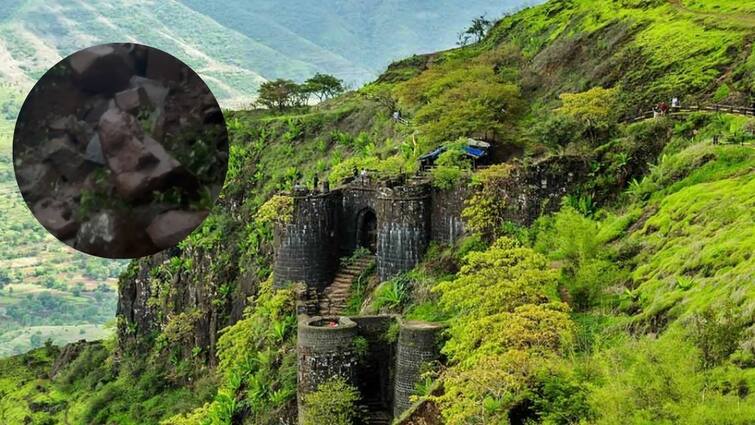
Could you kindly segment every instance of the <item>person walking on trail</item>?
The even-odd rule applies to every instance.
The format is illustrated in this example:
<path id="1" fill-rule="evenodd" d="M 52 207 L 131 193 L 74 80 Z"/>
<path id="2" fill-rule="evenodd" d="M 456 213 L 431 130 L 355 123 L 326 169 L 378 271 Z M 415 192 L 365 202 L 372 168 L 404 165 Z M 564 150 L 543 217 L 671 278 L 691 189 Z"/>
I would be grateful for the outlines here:
<path id="1" fill-rule="evenodd" d="M 673 108 L 680 108 L 681 105 L 680 104 L 678 97 L 674 97 L 673 99 L 672 97 L 672 102 L 671 104 Z"/>
<path id="2" fill-rule="evenodd" d="M 661 102 L 659 106 L 659 111 L 660 109 L 661 114 L 665 116 L 668 113 L 669 109 L 669 104 L 664 101 L 665 102 Z"/>

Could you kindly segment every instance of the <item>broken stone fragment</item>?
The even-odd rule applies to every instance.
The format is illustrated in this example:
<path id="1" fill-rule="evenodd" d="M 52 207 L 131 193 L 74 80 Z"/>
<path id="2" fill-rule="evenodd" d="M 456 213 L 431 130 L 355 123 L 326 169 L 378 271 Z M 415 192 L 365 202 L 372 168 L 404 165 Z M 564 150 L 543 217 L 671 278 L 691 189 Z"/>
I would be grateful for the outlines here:
<path id="1" fill-rule="evenodd" d="M 130 81 L 130 86 L 133 88 L 142 88 L 146 93 L 150 101 L 151 101 L 155 108 L 162 108 L 165 104 L 170 89 L 158 81 L 139 76 L 133 76 Z"/>
<path id="2" fill-rule="evenodd" d="M 111 258 L 133 258 L 154 253 L 156 250 L 150 239 L 143 230 L 134 225 L 133 221 L 112 211 L 101 211 L 82 224 L 76 236 L 75 248 L 88 253 Z"/>
<path id="3" fill-rule="evenodd" d="M 43 226 L 60 239 L 66 239 L 75 235 L 79 225 L 73 219 L 73 215 L 69 206 L 64 202 L 54 200 L 50 198 L 46 198 L 34 204 L 33 211 L 35 216 Z"/>
<path id="4" fill-rule="evenodd" d="M 144 89 L 140 87 L 125 90 L 120 92 L 115 95 L 115 100 L 116 104 L 121 110 L 133 113 L 137 111 L 149 108 L 154 108 Z"/>
<path id="5" fill-rule="evenodd" d="M 155 161 L 125 172 L 116 173 L 115 177 L 116 187 L 120 195 L 127 199 L 132 200 L 149 195 L 154 191 L 164 189 L 170 181 L 180 182 L 190 177 L 185 172 L 181 164 L 176 160 L 157 142 L 149 136 L 145 136 L 143 147 Z"/>
<path id="6" fill-rule="evenodd" d="M 143 142 L 138 139 L 133 137 L 126 142 L 121 144 L 118 149 L 114 149 L 106 148 L 102 142 L 103 154 L 109 168 L 116 174 L 135 171 L 143 168 L 148 165 L 157 161 L 157 160 L 146 148 Z"/>
<path id="7" fill-rule="evenodd" d="M 69 63 L 75 83 L 83 90 L 95 93 L 108 94 L 113 94 L 126 88 L 133 73 L 133 65 L 126 52 L 116 46 L 110 45 L 103 45 L 89 48 L 78 52 L 69 58 Z"/>
<path id="8" fill-rule="evenodd" d="M 95 134 L 87 145 L 85 155 L 85 160 L 100 165 L 106 165 L 106 163 L 102 151 L 102 149 L 98 134 Z"/>
<path id="9" fill-rule="evenodd" d="M 109 108 L 110 101 L 111 100 L 103 97 L 99 97 L 92 101 L 88 108 L 87 112 L 84 115 L 84 121 L 92 125 L 98 124 L 101 117 Z"/>
<path id="10" fill-rule="evenodd" d="M 156 159 L 149 153 L 140 139 L 143 135 L 143 131 L 133 116 L 118 109 L 110 109 L 101 117 L 99 129 L 99 139 L 104 159 L 111 170 L 116 174 L 134 171 Z"/>
<path id="11" fill-rule="evenodd" d="M 68 116 L 60 117 L 56 118 L 50 121 L 48 125 L 49 130 L 53 132 L 63 132 L 67 131 L 74 126 L 76 119 L 73 115 L 66 115 Z"/>
<path id="12" fill-rule="evenodd" d="M 69 181 L 78 181 L 84 178 L 90 171 L 85 165 L 84 159 L 76 147 L 72 142 L 70 137 L 66 135 L 49 140 L 45 145 L 42 151 L 43 159 L 52 164 L 59 174 Z"/>
<path id="13" fill-rule="evenodd" d="M 208 215 L 208 211 L 192 211 L 172 210 L 159 215 L 150 224 L 147 228 L 147 233 L 157 248 L 163 249 L 175 246 L 192 232 Z"/>
<path id="14" fill-rule="evenodd" d="M 24 164 L 16 167 L 16 175 L 20 190 L 28 202 L 34 202 L 46 196 L 48 196 L 54 185 L 60 177 L 51 165 L 43 163 L 36 163 L 34 164 Z"/>
<path id="15" fill-rule="evenodd" d="M 114 107 L 107 110 L 100 119 L 99 124 L 99 136 L 106 159 L 111 151 L 115 153 L 120 147 L 124 143 L 134 138 L 141 138 L 143 133 L 142 129 L 135 117 Z"/>

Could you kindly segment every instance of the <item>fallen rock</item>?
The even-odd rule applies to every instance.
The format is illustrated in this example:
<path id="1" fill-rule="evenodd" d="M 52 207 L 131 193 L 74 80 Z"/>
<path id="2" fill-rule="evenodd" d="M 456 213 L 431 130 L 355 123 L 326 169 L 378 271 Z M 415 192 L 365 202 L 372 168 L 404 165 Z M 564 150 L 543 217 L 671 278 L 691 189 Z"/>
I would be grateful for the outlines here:
<path id="1" fill-rule="evenodd" d="M 153 253 L 157 250 L 145 232 L 129 219 L 113 211 L 101 211 L 82 224 L 76 236 L 75 248 L 94 255 L 110 258 L 135 258 Z"/>
<path id="2" fill-rule="evenodd" d="M 208 215 L 208 211 L 192 211 L 172 210 L 159 215 L 152 222 L 147 228 L 147 233 L 155 245 L 159 248 L 163 249 L 175 246 L 190 234 L 195 228 L 199 226 Z"/>
<path id="3" fill-rule="evenodd" d="M 52 132 L 64 132 L 73 127 L 74 123 L 76 122 L 76 118 L 72 115 L 67 115 L 67 116 L 55 118 L 48 124 L 48 129 Z"/>
<path id="4" fill-rule="evenodd" d="M 102 144 L 106 158 L 110 150 L 116 150 L 125 142 L 135 137 L 139 138 L 143 135 L 143 130 L 134 116 L 122 111 L 116 107 L 111 107 L 104 113 L 100 119 L 98 128 L 100 140 Z"/>
<path id="5" fill-rule="evenodd" d="M 155 161 L 149 164 L 125 172 L 117 173 L 115 177 L 116 184 L 116 188 L 120 195 L 129 200 L 140 198 L 150 194 L 154 191 L 164 189 L 171 180 L 176 181 L 181 180 L 180 176 L 188 179 L 181 164 L 170 155 L 162 146 L 149 136 L 145 136 L 143 147 Z"/>
<path id="6" fill-rule="evenodd" d="M 92 47 L 78 52 L 69 58 L 69 63 L 74 80 L 81 89 L 91 92 L 111 95 L 126 88 L 133 73 L 133 65 L 126 53 L 112 45 L 101 45 Z"/>
<path id="7" fill-rule="evenodd" d="M 100 165 L 106 165 L 105 159 L 103 155 L 102 149 L 98 134 L 95 134 L 87 145 L 85 155 L 85 160 Z"/>
<path id="8" fill-rule="evenodd" d="M 78 223 L 73 219 L 73 215 L 71 210 L 67 203 L 60 201 L 56 201 L 50 198 L 46 198 L 34 204 L 33 211 L 35 216 L 43 226 L 49 230 L 53 235 L 60 239 L 66 239 L 75 235 L 78 228 Z"/>
<path id="9" fill-rule="evenodd" d="M 91 125 L 97 125 L 102 115 L 109 109 L 110 101 L 111 99 L 104 97 L 97 97 L 91 100 L 87 106 L 86 111 L 83 115 L 84 121 Z"/>
<path id="10" fill-rule="evenodd" d="M 66 181 L 74 182 L 82 180 L 91 170 L 86 167 L 83 156 L 81 155 L 69 136 L 66 135 L 49 140 L 44 146 L 42 151 L 43 159 L 51 164 Z"/>
<path id="11" fill-rule="evenodd" d="M 163 108 L 168 95 L 171 90 L 158 81 L 136 75 L 130 79 L 130 86 L 134 88 L 142 88 L 145 92 L 155 108 Z"/>
<path id="12" fill-rule="evenodd" d="M 115 100 L 116 104 L 121 110 L 133 113 L 137 111 L 149 108 L 154 108 L 145 90 L 140 87 L 135 88 L 131 88 L 120 92 L 115 95 Z"/>
<path id="13" fill-rule="evenodd" d="M 27 202 L 32 203 L 48 195 L 59 178 L 59 176 L 55 170 L 50 164 L 42 163 L 36 163 L 34 164 L 23 164 L 16 166 L 16 176 L 19 188 Z"/>
<path id="14" fill-rule="evenodd" d="M 143 136 L 143 132 L 133 116 L 117 109 L 109 109 L 100 119 L 99 139 L 103 156 L 109 168 L 116 174 L 135 171 L 147 164 L 156 160 L 147 150 L 139 138 Z"/>

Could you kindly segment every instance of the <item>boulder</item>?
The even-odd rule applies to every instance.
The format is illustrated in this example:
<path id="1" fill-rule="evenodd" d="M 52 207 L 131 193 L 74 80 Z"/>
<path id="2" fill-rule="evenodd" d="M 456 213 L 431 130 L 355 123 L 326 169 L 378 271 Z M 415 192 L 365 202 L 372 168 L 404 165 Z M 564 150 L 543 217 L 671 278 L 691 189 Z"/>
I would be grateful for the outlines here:
<path id="1" fill-rule="evenodd" d="M 153 253 L 157 250 L 142 228 L 138 226 L 126 217 L 113 211 L 106 210 L 98 213 L 82 224 L 76 236 L 75 248 L 93 255 L 110 258 L 135 258 Z"/>
<path id="2" fill-rule="evenodd" d="M 160 108 L 164 107 L 170 89 L 158 81 L 136 75 L 130 79 L 130 86 L 133 88 L 142 88 L 145 92 L 155 108 Z"/>
<path id="3" fill-rule="evenodd" d="M 109 156 L 109 152 L 114 152 L 118 150 L 122 144 L 135 137 L 139 138 L 143 135 L 143 130 L 134 116 L 122 111 L 116 107 L 111 107 L 101 116 L 98 129 L 100 141 L 106 158 Z"/>
<path id="4" fill-rule="evenodd" d="M 140 87 L 135 88 L 131 88 L 120 92 L 115 95 L 115 101 L 117 106 L 122 110 L 134 113 L 140 110 L 148 109 L 152 109 L 153 106 L 145 90 Z"/>
<path id="5" fill-rule="evenodd" d="M 163 249 L 175 246 L 190 234 L 195 228 L 199 226 L 208 215 L 208 211 L 194 211 L 172 210 L 157 216 L 147 228 L 147 233 L 156 247 Z"/>
<path id="6" fill-rule="evenodd" d="M 127 53 L 114 44 L 96 46 L 80 51 L 69 57 L 69 63 L 75 83 L 83 90 L 94 93 L 107 94 L 111 95 L 126 88 L 133 73 L 133 64 Z"/>
<path id="7" fill-rule="evenodd" d="M 66 115 L 68 116 L 58 117 L 51 120 L 48 125 L 48 129 L 53 133 L 61 133 L 67 131 L 74 126 L 76 120 L 75 116 L 71 115 Z"/>
<path id="8" fill-rule="evenodd" d="M 99 165 L 106 165 L 106 162 L 104 158 L 100 141 L 98 134 L 95 134 L 87 145 L 85 155 L 85 160 Z"/>
<path id="9" fill-rule="evenodd" d="M 42 149 L 43 160 L 51 164 L 57 171 L 60 175 L 68 181 L 74 182 L 82 180 L 91 170 L 85 164 L 83 156 L 81 155 L 69 136 L 66 135 L 49 140 Z"/>
<path id="10" fill-rule="evenodd" d="M 49 164 L 44 163 L 24 164 L 23 163 L 16 166 L 16 176 L 19 188 L 27 202 L 32 203 L 48 195 L 57 181 L 59 180 L 59 176 L 53 167 Z"/>
<path id="11" fill-rule="evenodd" d="M 97 125 L 100 119 L 105 112 L 109 109 L 110 103 L 110 99 L 103 97 L 97 97 L 90 101 L 87 107 L 86 111 L 83 115 L 85 121 L 91 125 Z"/>
<path id="12" fill-rule="evenodd" d="M 143 146 L 150 156 L 155 160 L 147 164 L 143 164 L 131 170 L 124 172 L 120 172 L 115 175 L 116 188 L 121 196 L 127 199 L 132 200 L 150 195 L 154 191 L 164 189 L 171 180 L 180 180 L 179 176 L 187 177 L 181 164 L 170 155 L 162 146 L 149 136 L 145 136 Z"/>
<path id="13" fill-rule="evenodd" d="M 33 212 L 38 221 L 54 235 L 59 239 L 63 240 L 73 236 L 76 232 L 78 228 L 78 223 L 73 219 L 73 215 L 70 206 L 65 202 L 53 200 L 52 198 L 45 198 L 35 204 L 33 208 Z"/>

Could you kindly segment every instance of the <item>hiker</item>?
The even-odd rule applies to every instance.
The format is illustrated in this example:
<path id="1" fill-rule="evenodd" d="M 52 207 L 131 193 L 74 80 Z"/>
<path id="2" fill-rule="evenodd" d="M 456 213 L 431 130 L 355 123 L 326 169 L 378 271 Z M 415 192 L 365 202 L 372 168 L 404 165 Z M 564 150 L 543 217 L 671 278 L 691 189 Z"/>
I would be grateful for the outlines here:
<path id="1" fill-rule="evenodd" d="M 718 136 L 717 134 L 713 136 L 713 145 L 718 145 L 719 143 L 719 134 Z"/>
<path id="2" fill-rule="evenodd" d="M 358 170 L 356 166 L 354 166 L 353 169 L 353 176 L 354 178 L 358 177 Z"/>
<path id="3" fill-rule="evenodd" d="M 671 104 L 673 108 L 680 108 L 680 102 L 678 98 L 679 97 L 674 97 L 673 99 L 672 97 L 672 102 Z"/>
<path id="4" fill-rule="evenodd" d="M 398 111 L 394 111 L 393 114 L 393 119 L 396 121 L 400 121 L 400 112 Z"/>
<path id="5" fill-rule="evenodd" d="M 669 109 L 669 105 L 664 101 L 665 102 L 661 102 L 659 106 L 659 109 L 662 115 L 666 115 L 668 113 Z"/>
<path id="6" fill-rule="evenodd" d="M 659 111 L 660 110 L 656 107 L 654 107 L 652 111 L 653 113 L 653 118 L 658 118 L 660 114 Z"/>

